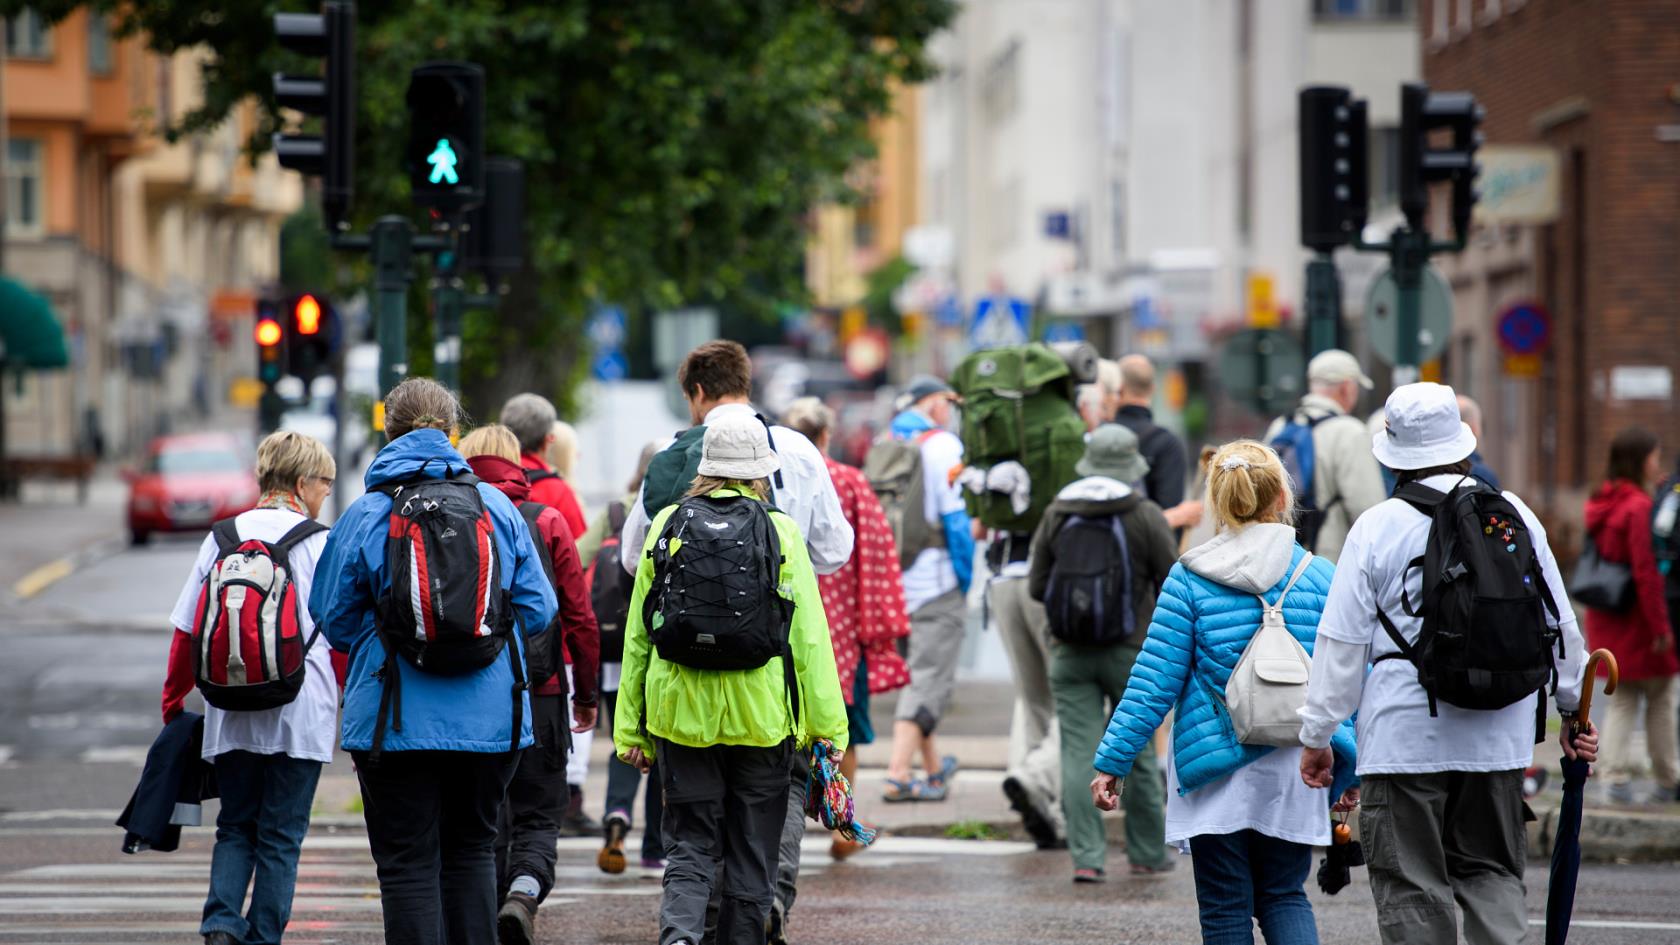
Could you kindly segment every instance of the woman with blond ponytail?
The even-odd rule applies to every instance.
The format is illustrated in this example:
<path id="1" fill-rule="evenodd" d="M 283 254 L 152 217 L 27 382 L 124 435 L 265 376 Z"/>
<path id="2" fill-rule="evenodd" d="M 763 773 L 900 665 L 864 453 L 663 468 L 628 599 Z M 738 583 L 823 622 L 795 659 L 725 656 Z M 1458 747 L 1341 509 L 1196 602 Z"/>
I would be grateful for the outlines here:
<path id="1" fill-rule="evenodd" d="M 1295 544 L 1289 479 L 1276 453 L 1258 442 L 1243 439 L 1220 448 L 1209 461 L 1206 506 L 1216 523 L 1215 537 L 1186 553 L 1172 569 L 1160 594 L 1142 650 L 1096 755 L 1092 795 L 1097 807 L 1113 811 L 1125 777 L 1169 712 L 1174 712 L 1172 764 L 1168 765 L 1166 840 L 1192 855 L 1204 943 L 1251 943 L 1256 919 L 1268 945 L 1316 945 L 1318 939 L 1311 906 L 1303 890 L 1315 845 L 1329 844 L 1331 801 L 1343 810 L 1355 803 L 1353 728 L 1345 725 L 1335 740 L 1337 781 L 1331 789 L 1306 787 L 1298 774 L 1300 748 L 1240 743 L 1225 698 L 1227 684 L 1262 621 L 1262 603 L 1281 607 L 1289 633 L 1310 655 L 1334 568 Z"/>

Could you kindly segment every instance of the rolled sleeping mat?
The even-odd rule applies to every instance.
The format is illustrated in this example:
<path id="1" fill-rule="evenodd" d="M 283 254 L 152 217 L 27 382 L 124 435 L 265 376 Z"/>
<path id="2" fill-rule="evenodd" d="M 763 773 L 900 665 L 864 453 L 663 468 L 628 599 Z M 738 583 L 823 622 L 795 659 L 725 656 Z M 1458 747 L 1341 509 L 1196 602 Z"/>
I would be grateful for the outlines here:
<path id="1" fill-rule="evenodd" d="M 1088 384 L 1097 382 L 1099 355 L 1093 344 L 1083 341 L 1065 341 L 1052 343 L 1048 345 L 1066 364 L 1076 383 Z"/>

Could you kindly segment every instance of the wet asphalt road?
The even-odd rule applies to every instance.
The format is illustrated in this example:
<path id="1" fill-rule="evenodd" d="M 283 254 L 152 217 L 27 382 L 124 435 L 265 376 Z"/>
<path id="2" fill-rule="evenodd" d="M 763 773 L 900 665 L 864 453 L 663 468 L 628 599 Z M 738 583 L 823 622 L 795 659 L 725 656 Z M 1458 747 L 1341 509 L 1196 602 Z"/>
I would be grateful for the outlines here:
<path id="1" fill-rule="evenodd" d="M 167 615 L 197 546 L 193 537 L 116 553 L 0 615 L 0 871 L 0 942 L 193 942 L 208 869 L 211 832 L 189 830 L 180 853 L 123 856 L 108 814 L 125 802 L 156 726 L 157 694 L 167 648 Z M 1041 853 L 1019 844 L 888 837 L 879 848 L 842 865 L 828 862 L 825 842 L 811 840 L 791 937 L 799 943 L 1190 943 L 1198 941 L 1194 888 L 1187 859 L 1168 877 L 1137 880 L 1125 875 L 1123 855 L 1112 857 L 1117 877 L 1105 886 L 1073 887 L 1066 853 Z M 290 943 L 381 941 L 377 886 L 362 834 L 349 817 L 319 821 L 307 841 Z M 605 877 L 594 868 L 592 840 L 562 841 L 560 883 L 541 920 L 542 941 L 560 943 L 646 943 L 656 941 L 657 876 Z M 1680 943 L 1680 869 L 1669 865 L 1587 866 L 1582 877 L 1574 945 Z M 1312 890 L 1321 936 L 1325 943 L 1375 942 L 1377 938 L 1370 897 L 1361 872 L 1354 886 L 1332 899 Z M 1544 914 L 1543 863 L 1531 872 L 1530 915 Z"/>

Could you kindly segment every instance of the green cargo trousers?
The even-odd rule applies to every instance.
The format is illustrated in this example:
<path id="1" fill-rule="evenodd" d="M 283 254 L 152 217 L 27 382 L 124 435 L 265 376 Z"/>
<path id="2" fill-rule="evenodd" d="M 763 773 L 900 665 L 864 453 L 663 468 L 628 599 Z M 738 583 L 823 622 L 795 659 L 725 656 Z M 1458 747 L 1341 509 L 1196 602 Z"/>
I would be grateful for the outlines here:
<path id="1" fill-rule="evenodd" d="M 1100 813 L 1092 803 L 1089 785 L 1095 774 L 1093 759 L 1114 707 L 1120 702 L 1140 648 L 1133 646 L 1088 647 L 1052 640 L 1050 682 L 1061 732 L 1060 758 L 1063 808 L 1070 852 L 1076 869 L 1103 869 L 1106 860 L 1107 838 Z M 1152 743 L 1140 753 L 1121 793 L 1127 854 L 1131 864 L 1153 868 L 1163 866 L 1169 857 L 1165 843 L 1164 789 L 1157 758 Z"/>

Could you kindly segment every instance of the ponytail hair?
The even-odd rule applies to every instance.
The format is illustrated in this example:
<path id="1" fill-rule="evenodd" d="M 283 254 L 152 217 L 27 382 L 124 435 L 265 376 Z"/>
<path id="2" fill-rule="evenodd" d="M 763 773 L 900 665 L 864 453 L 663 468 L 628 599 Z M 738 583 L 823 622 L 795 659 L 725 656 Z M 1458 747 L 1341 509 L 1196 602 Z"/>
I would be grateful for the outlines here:
<path id="1" fill-rule="evenodd" d="M 1238 440 L 1219 448 L 1208 461 L 1208 504 L 1220 528 L 1237 528 L 1256 523 L 1293 524 L 1293 498 L 1287 472 L 1275 451 L 1255 440 Z"/>

